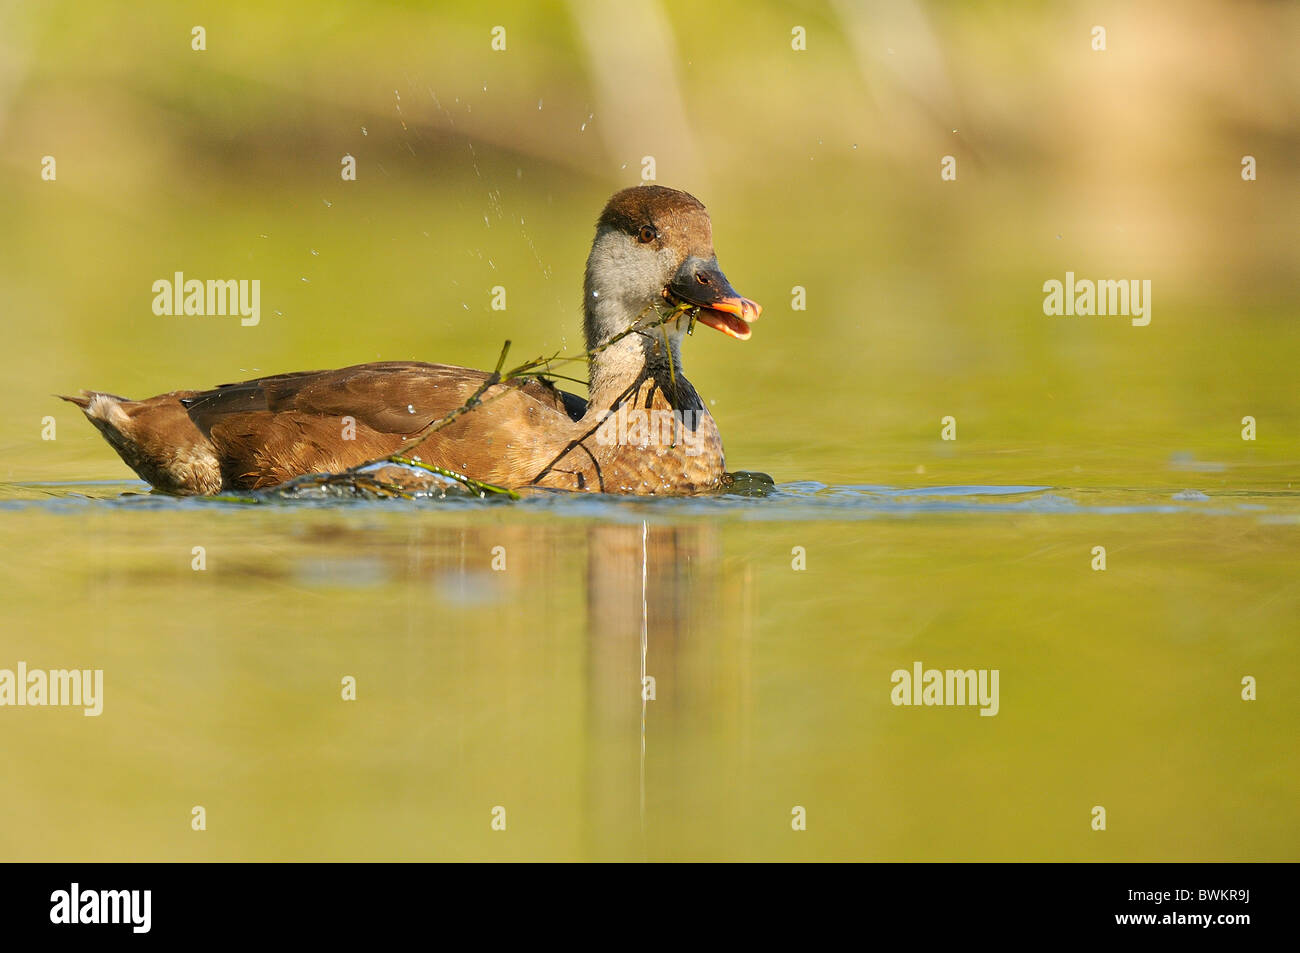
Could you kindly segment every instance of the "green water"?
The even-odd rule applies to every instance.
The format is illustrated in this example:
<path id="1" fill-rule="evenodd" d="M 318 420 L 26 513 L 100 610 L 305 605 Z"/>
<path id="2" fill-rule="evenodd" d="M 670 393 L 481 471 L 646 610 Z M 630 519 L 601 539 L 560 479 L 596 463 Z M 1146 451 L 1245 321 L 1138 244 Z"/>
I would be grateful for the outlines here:
<path id="1" fill-rule="evenodd" d="M 139 486 L 6 486 L 0 524 L 5 552 L 15 554 L 5 608 L 4 665 L 103 668 L 104 714 L 91 719 L 72 709 L 6 709 L 0 726 L 11 767 L 0 781 L 8 816 L 0 848 L 15 859 L 864 859 L 1287 859 L 1295 856 L 1295 625 L 1300 594 L 1294 563 L 1300 508 L 1297 494 L 1214 492 L 1204 501 L 1173 501 L 1171 491 L 1099 491 L 992 487 L 919 490 L 792 484 L 765 499 L 642 502 L 580 498 L 484 503 L 235 506 L 122 494 Z M 891 705 L 892 671 L 924 666 L 1000 670 L 999 710 Z M 656 698 L 641 701 L 642 643 Z M 1259 700 L 1241 701 L 1241 676 L 1258 678 Z M 207 809 L 207 831 L 189 829 L 193 805 Z M 1107 808 L 1107 831 L 1089 829 L 1094 805 Z M 1093 571 L 1092 546 L 1106 546 L 1107 570 Z M 356 701 L 341 699 L 341 679 L 357 678 Z M 791 830 L 793 807 L 806 808 L 807 830 Z M 490 828 L 496 806 L 506 808 L 506 831 Z M 792 569 L 793 547 L 804 548 L 806 569 Z M 194 570 L 193 546 L 204 547 L 206 569 Z"/>
<path id="2" fill-rule="evenodd" d="M 31 4 L 6 12 L 0 43 L 0 310 L 7 326 L 0 387 L 0 672 L 17 666 L 104 670 L 103 714 L 53 707 L 0 707 L 0 859 L 878 859 L 1297 860 L 1300 589 L 1300 190 L 1297 6 L 1158 2 L 1105 10 L 1110 50 L 1088 48 L 1094 12 L 1072 4 L 632 4 L 610 22 L 561 2 L 497 4 L 510 51 L 491 51 L 486 19 L 459 4 L 227 3 L 211 10 L 111 1 Z M 151 497 L 62 394 L 86 387 L 137 397 L 274 373 L 402 358 L 490 368 L 508 338 L 512 360 L 578 350 L 582 267 L 604 200 L 637 180 L 645 154 L 658 157 L 657 182 L 696 193 L 710 209 L 721 268 L 764 312 L 747 343 L 698 328 L 682 364 L 718 422 L 730 467 L 772 474 L 769 497 L 642 501 L 553 496 L 511 502 L 231 503 Z M 261 281 L 261 320 L 154 315 L 152 283 L 175 274 Z M 1043 314 L 1043 283 L 1066 276 L 1152 281 L 1151 321 Z M 999 710 L 891 704 L 892 673 L 923 668 L 999 671 Z M 807 51 L 790 49 L 793 17 L 809 31 Z M 210 35 L 206 52 L 188 45 L 198 16 Z M 357 180 L 340 179 L 342 155 L 356 157 Z M 1258 158 L 1258 179 L 1241 178 L 1243 154 Z M 943 155 L 956 157 L 957 179 L 939 178 Z"/>

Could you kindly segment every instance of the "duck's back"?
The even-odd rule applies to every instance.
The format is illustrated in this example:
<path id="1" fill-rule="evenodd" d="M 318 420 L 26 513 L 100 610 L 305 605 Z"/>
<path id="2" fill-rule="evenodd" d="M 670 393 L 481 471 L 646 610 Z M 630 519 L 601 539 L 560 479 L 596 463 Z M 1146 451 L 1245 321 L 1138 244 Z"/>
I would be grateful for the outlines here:
<path id="1" fill-rule="evenodd" d="M 326 371 L 292 373 L 222 386 L 183 400 L 192 421 L 214 446 L 227 486 L 250 488 L 272 486 L 305 473 L 340 471 L 391 454 L 422 429 L 462 408 L 489 378 L 489 373 L 454 366 L 416 362 L 379 362 Z M 432 463 L 472 475 L 485 470 L 485 457 L 521 427 L 555 428 L 581 415 L 585 402 L 546 383 L 531 379 L 518 385 L 494 386 L 481 395 L 482 404 L 431 435 L 414 453 Z"/>
<path id="2" fill-rule="evenodd" d="M 333 370 L 287 373 L 196 391 L 179 391 L 137 402 L 94 391 L 73 399 L 138 475 L 160 489 L 185 494 L 270 487 L 306 473 L 339 472 L 391 454 L 426 426 L 462 408 L 490 376 L 485 372 L 445 365 L 416 362 L 377 362 Z M 520 427 L 547 430 L 569 426 L 585 411 L 585 402 L 541 380 L 488 388 L 480 405 L 435 433 L 415 452 L 428 462 L 474 475 Z"/>

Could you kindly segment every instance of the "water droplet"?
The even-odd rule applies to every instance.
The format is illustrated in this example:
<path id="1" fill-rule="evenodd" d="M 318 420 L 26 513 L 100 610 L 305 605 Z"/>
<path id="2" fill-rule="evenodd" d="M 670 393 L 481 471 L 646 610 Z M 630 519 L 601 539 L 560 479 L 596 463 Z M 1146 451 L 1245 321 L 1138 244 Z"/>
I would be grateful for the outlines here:
<path id="1" fill-rule="evenodd" d="M 361 128 L 362 135 L 364 136 L 368 136 L 368 133 L 367 128 L 363 125 Z"/>
<path id="2" fill-rule="evenodd" d="M 407 409 L 409 414 L 414 414 L 415 412 L 413 405 L 409 404 L 408 403 Z"/>
<path id="3" fill-rule="evenodd" d="M 310 252 L 312 256 L 319 256 L 319 252 L 315 249 L 311 249 Z"/>
<path id="4" fill-rule="evenodd" d="M 309 283 L 309 279 L 306 277 L 301 277 L 300 280 L 304 283 Z"/>
<path id="5" fill-rule="evenodd" d="M 332 203 L 328 200 L 322 200 L 324 204 L 327 208 L 332 207 Z"/>
<path id="6" fill-rule="evenodd" d="M 542 110 L 543 106 L 543 99 L 539 98 L 537 107 L 539 111 Z"/>

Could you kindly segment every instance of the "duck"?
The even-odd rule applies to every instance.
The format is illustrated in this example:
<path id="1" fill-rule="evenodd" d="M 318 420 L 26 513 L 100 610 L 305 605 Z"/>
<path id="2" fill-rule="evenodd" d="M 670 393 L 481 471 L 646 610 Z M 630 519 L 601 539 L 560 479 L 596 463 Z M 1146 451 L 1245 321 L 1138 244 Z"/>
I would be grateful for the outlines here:
<path id="1" fill-rule="evenodd" d="M 401 452 L 409 458 L 490 485 L 510 489 L 537 488 L 630 495 L 686 495 L 716 490 L 728 483 L 723 443 L 708 407 L 684 374 L 680 348 L 698 323 L 740 341 L 748 340 L 762 306 L 735 291 L 719 266 L 713 244 L 711 219 L 703 203 L 690 193 L 658 185 L 640 185 L 615 192 L 601 211 L 584 273 L 582 309 L 588 379 L 587 399 L 560 389 L 544 372 L 507 379 L 499 373 L 417 361 L 382 361 L 329 370 L 284 373 L 202 390 L 178 390 L 137 401 L 94 389 L 57 397 L 76 404 L 132 471 L 161 493 L 185 496 L 269 489 L 310 474 L 340 474 Z"/>

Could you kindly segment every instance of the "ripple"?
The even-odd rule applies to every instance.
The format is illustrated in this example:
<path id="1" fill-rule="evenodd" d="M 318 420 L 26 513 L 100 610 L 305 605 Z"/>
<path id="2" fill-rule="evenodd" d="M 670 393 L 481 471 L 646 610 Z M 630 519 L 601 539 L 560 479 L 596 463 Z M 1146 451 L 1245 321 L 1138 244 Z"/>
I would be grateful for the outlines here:
<path id="1" fill-rule="evenodd" d="M 768 521 L 889 519 L 1017 514 L 1040 515 L 1193 514 L 1200 516 L 1248 516 L 1261 521 L 1290 519 L 1298 499 L 1291 493 L 1224 489 L 1213 498 L 1200 491 L 1169 488 L 1069 488 L 1034 485 L 968 484 L 906 487 L 871 484 L 827 484 L 815 481 L 779 483 L 759 495 L 750 492 L 681 497 L 632 497 L 547 490 L 531 491 L 515 502 L 470 497 L 408 500 L 341 499 L 283 499 L 275 497 L 177 498 L 153 492 L 141 481 L 97 481 L 93 482 L 36 482 L 0 484 L 0 508 L 84 514 L 87 507 L 169 511 L 292 510 L 300 507 L 389 511 L 396 507 L 437 511 L 511 508 L 558 518 L 598 519 L 613 522 L 676 520 L 694 517 Z"/>

